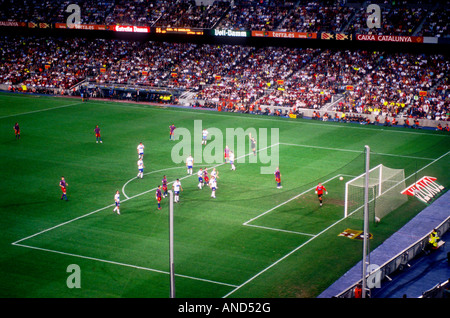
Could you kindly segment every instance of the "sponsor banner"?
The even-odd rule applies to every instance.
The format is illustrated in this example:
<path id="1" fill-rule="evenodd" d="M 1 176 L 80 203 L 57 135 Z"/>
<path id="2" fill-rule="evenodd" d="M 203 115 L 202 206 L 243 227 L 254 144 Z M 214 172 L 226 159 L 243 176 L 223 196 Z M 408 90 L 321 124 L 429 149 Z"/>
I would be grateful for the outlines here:
<path id="1" fill-rule="evenodd" d="M 252 31 L 251 33 L 252 37 L 262 37 L 283 38 L 287 38 L 306 39 L 317 39 L 317 33 L 305 32 L 293 32 L 271 31 Z"/>
<path id="2" fill-rule="evenodd" d="M 401 194 L 403 194 L 416 197 L 425 203 L 429 202 L 441 194 L 442 190 L 445 188 L 437 182 L 437 178 L 428 176 L 424 176 L 419 180 L 414 183 L 402 191 Z"/>
<path id="3" fill-rule="evenodd" d="M 320 35 L 320 39 L 325 40 L 352 40 L 352 36 L 351 34 L 339 33 L 334 33 L 322 32 Z"/>
<path id="4" fill-rule="evenodd" d="M 42 23 L 28 22 L 28 28 L 51 28 L 51 25 L 47 23 Z"/>
<path id="5" fill-rule="evenodd" d="M 104 25 L 84 24 L 71 24 L 69 25 L 65 23 L 55 23 L 54 26 L 55 28 L 60 29 L 64 29 L 68 28 L 70 29 L 89 30 L 108 30 L 108 26 Z"/>
<path id="6" fill-rule="evenodd" d="M 249 35 L 249 31 L 245 31 L 227 30 L 223 30 L 216 29 L 212 30 L 212 35 L 215 36 L 219 36 L 236 37 L 248 37 Z"/>
<path id="7" fill-rule="evenodd" d="M 410 36 L 406 36 L 384 35 L 371 35 L 357 34 L 356 36 L 356 40 L 361 41 L 369 41 L 386 42 L 390 42 L 409 43 L 423 43 L 423 37 Z"/>
<path id="8" fill-rule="evenodd" d="M 150 33 L 150 27 L 144 26 L 133 26 L 115 25 L 110 25 L 109 28 L 109 30 L 117 32 L 122 32 L 141 33 Z"/>
<path id="9" fill-rule="evenodd" d="M 197 35 L 203 35 L 204 33 L 203 29 L 195 29 L 183 27 L 152 27 L 152 32 L 160 34 L 176 34 Z"/>
<path id="10" fill-rule="evenodd" d="M 350 239 L 363 240 L 364 238 L 363 231 L 359 230 L 347 229 L 345 231 L 341 232 L 338 236 L 346 237 Z M 369 239 L 372 239 L 373 237 L 373 236 L 370 232 L 369 234 Z"/>
<path id="11" fill-rule="evenodd" d="M 6 21 L 0 21 L 0 28 L 1 26 L 18 27 L 27 27 L 27 23 L 25 22 Z"/>

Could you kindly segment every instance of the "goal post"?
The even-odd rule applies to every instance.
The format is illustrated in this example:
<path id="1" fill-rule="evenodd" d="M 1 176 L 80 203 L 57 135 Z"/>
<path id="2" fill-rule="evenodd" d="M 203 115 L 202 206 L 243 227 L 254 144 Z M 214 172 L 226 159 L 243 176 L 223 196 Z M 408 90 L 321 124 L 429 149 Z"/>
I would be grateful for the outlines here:
<path id="1" fill-rule="evenodd" d="M 395 169 L 379 164 L 368 171 L 368 201 L 369 213 L 372 220 L 376 219 L 380 220 L 392 211 L 407 201 L 407 196 L 400 193 L 405 187 L 405 177 L 403 169 Z M 344 217 L 352 217 L 360 219 L 363 218 L 365 179 L 366 173 L 364 173 L 345 183 Z"/>

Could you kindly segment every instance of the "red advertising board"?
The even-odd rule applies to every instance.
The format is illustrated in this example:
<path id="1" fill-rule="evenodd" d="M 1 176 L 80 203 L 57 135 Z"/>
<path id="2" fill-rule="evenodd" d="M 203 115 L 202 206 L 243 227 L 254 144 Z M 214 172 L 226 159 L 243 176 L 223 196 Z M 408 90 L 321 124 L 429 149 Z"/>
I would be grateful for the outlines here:
<path id="1" fill-rule="evenodd" d="M 273 31 L 252 31 L 252 36 L 255 37 L 261 37 L 282 38 L 291 38 L 316 39 L 317 37 L 317 33 L 303 32 L 293 32 Z"/>
<path id="2" fill-rule="evenodd" d="M 423 37 L 409 36 L 384 35 L 373 35 L 361 34 L 357 34 L 356 36 L 356 40 L 361 41 L 367 41 L 386 42 L 390 42 L 409 43 L 423 43 Z"/>
<path id="3" fill-rule="evenodd" d="M 109 28 L 110 30 L 118 32 L 124 32 L 143 33 L 150 33 L 150 27 L 144 26 L 138 26 L 120 25 L 110 25 Z"/>
<path id="4" fill-rule="evenodd" d="M 87 24 L 69 24 L 69 25 L 65 23 L 55 23 L 55 28 L 60 29 L 67 29 L 65 28 L 84 30 L 106 30 L 109 28 L 105 25 L 101 25 Z"/>
<path id="5" fill-rule="evenodd" d="M 17 27 L 26 27 L 27 25 L 27 23 L 25 22 L 6 21 L 0 21 L 0 26 L 4 26 Z"/>

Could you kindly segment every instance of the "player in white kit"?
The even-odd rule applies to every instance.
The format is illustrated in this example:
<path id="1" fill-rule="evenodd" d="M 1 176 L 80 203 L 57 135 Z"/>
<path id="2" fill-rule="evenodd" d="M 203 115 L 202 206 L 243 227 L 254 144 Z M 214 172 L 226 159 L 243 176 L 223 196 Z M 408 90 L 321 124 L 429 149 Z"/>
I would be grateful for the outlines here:
<path id="1" fill-rule="evenodd" d="M 234 152 L 232 151 L 230 151 L 229 156 L 229 162 L 231 165 L 231 170 L 235 170 L 236 169 L 234 163 Z"/>
<path id="2" fill-rule="evenodd" d="M 181 183 L 178 178 L 173 184 L 172 187 L 174 191 L 174 202 L 179 202 L 179 195 L 180 191 L 183 191 L 181 184 Z"/>
<path id="3" fill-rule="evenodd" d="M 141 141 L 137 147 L 138 157 L 139 159 L 143 159 L 144 155 L 144 149 L 145 147 Z"/>
<path id="4" fill-rule="evenodd" d="M 137 177 L 142 179 L 143 177 L 144 164 L 142 158 L 141 158 L 137 161 L 138 171 Z"/>
<path id="5" fill-rule="evenodd" d="M 219 178 L 218 174 L 219 174 L 217 170 L 215 169 L 217 168 L 213 168 L 213 169 L 211 173 L 211 177 L 215 179 L 215 188 L 218 189 L 217 182 L 218 178 Z"/>
<path id="6" fill-rule="evenodd" d="M 197 174 L 199 183 L 198 184 L 198 188 L 201 189 L 202 189 L 203 183 L 203 172 L 202 168 L 200 168 Z"/>
<path id="7" fill-rule="evenodd" d="M 187 174 L 192 175 L 194 159 L 193 158 L 191 155 L 189 155 L 186 160 Z"/>
<path id="8" fill-rule="evenodd" d="M 115 203 L 115 207 L 113 211 L 120 215 L 120 195 L 119 190 L 117 190 L 115 195 L 114 198 Z"/>
<path id="9" fill-rule="evenodd" d="M 208 132 L 205 128 L 202 132 L 202 145 L 206 145 L 207 144 L 207 140 Z"/>
<path id="10" fill-rule="evenodd" d="M 212 191 L 211 197 L 214 198 L 216 198 L 215 193 L 217 187 L 216 180 L 214 177 L 211 177 L 211 179 L 209 183 L 209 185 Z"/>

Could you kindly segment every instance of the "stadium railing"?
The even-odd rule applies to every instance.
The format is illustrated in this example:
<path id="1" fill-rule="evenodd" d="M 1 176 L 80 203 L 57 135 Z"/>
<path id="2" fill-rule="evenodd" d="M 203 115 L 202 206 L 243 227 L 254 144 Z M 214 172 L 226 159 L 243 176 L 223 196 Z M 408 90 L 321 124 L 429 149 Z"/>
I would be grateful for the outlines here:
<path id="1" fill-rule="evenodd" d="M 408 247 L 386 262 L 373 272 L 369 274 L 367 278 L 373 275 L 378 271 L 382 274 L 379 276 L 381 285 L 386 281 L 391 281 L 390 275 L 397 273 L 406 267 L 410 267 L 409 262 L 417 257 L 426 255 L 425 251 L 428 244 L 429 235 L 426 235 Z M 354 290 L 357 285 L 362 283 L 362 279 L 361 279 L 345 289 L 342 292 L 335 296 L 335 298 L 354 298 Z M 441 235 L 447 232 L 450 228 L 450 217 L 435 228 Z M 433 294 L 432 290 L 436 289 L 438 287 L 436 286 L 430 290 L 426 292 L 425 298 Z M 367 291 L 370 298 L 371 289 Z"/>

